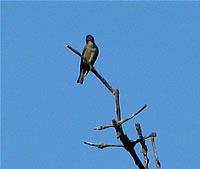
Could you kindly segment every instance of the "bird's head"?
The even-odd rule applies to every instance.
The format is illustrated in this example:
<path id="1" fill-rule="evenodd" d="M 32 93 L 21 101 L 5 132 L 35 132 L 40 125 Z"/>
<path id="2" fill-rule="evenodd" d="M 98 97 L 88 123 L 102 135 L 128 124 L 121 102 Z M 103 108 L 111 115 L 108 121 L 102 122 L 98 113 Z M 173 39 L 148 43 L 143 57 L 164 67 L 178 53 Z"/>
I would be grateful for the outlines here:
<path id="1" fill-rule="evenodd" d="M 94 42 L 94 37 L 91 35 L 87 35 L 86 40 L 87 44 L 90 40 L 90 42 Z"/>

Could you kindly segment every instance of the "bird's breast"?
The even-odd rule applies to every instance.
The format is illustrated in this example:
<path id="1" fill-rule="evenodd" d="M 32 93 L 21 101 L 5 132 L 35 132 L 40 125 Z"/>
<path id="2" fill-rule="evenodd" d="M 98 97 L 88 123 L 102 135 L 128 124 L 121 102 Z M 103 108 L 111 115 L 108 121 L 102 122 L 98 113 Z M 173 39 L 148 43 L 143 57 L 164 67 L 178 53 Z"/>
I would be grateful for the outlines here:
<path id="1" fill-rule="evenodd" d="M 97 48 L 88 46 L 85 51 L 84 54 L 84 58 L 86 58 L 86 59 L 89 63 L 94 64 L 95 61 L 97 57 L 98 52 Z"/>

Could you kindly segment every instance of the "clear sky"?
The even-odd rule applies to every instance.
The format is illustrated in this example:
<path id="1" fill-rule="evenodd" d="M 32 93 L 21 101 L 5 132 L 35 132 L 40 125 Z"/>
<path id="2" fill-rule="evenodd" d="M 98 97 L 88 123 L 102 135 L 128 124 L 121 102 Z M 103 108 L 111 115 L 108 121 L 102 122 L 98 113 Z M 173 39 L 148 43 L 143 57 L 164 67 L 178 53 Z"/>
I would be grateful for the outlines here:
<path id="1" fill-rule="evenodd" d="M 135 112 L 145 104 L 149 107 L 132 120 L 123 125 L 124 131 L 132 140 L 138 139 L 135 128 L 135 123 L 140 123 L 145 136 L 153 132 L 157 132 L 156 142 L 158 153 L 162 168 L 169 169 L 200 169 L 199 159 L 200 119 L 199 107 L 200 100 L 200 2 L 86 2 L 1 2 L 1 20 L 2 104 L 1 125 L 2 159 L 2 169 L 130 169 L 137 168 L 129 154 L 122 148 L 109 148 L 102 150 L 82 144 L 85 140 L 97 143 L 119 144 L 114 129 L 108 129 L 104 131 L 96 131 L 92 129 L 100 125 L 110 124 L 112 119 L 116 118 L 115 111 L 114 97 L 93 74 L 89 73 L 82 86 L 76 83 L 79 73 L 80 58 L 64 46 L 69 44 L 81 53 L 85 44 L 85 37 L 89 34 L 93 35 L 100 51 L 95 67 L 102 76 L 115 88 L 120 89 L 120 100 L 122 116 L 124 118 Z M 147 143 L 149 148 L 150 168 L 155 168 L 150 139 Z M 141 155 L 141 148 L 139 144 L 136 151 Z"/>

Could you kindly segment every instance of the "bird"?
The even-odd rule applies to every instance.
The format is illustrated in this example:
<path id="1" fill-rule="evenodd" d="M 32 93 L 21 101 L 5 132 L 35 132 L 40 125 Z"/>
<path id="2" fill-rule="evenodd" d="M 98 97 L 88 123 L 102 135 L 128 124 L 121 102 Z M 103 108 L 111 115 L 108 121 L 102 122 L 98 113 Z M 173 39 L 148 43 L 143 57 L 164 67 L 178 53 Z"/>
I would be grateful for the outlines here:
<path id="1" fill-rule="evenodd" d="M 83 50 L 82 54 L 83 58 L 82 58 L 81 57 L 80 69 L 80 73 L 79 77 L 77 81 L 77 83 L 83 84 L 84 79 L 90 70 L 90 66 L 86 63 L 84 59 L 83 59 L 84 57 L 87 61 L 87 62 L 93 65 L 94 65 L 95 62 L 97 58 L 99 52 L 98 48 L 95 43 L 94 38 L 92 35 L 87 35 L 86 38 L 86 44 Z"/>

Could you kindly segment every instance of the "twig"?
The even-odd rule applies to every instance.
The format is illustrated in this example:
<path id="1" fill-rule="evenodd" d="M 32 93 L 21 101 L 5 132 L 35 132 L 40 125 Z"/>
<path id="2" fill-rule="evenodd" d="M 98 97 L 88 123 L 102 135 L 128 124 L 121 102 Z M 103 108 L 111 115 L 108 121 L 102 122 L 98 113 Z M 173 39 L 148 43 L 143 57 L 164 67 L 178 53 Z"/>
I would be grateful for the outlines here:
<path id="1" fill-rule="evenodd" d="M 135 124 L 137 132 L 138 135 L 141 140 L 140 142 L 142 147 L 142 152 L 144 156 L 144 165 L 145 169 L 148 169 L 149 160 L 147 154 L 148 150 L 146 144 L 145 145 L 145 140 L 143 138 L 142 131 L 139 123 L 138 123 L 136 124 Z"/>
<path id="2" fill-rule="evenodd" d="M 142 138 L 143 139 L 140 138 L 135 141 L 132 141 L 133 148 L 137 143 L 139 143 L 143 140 L 145 140 L 149 138 L 156 136 L 154 135 L 156 134 L 152 133 L 151 134 L 147 136 Z"/>
<path id="3" fill-rule="evenodd" d="M 85 142 L 83 143 L 91 146 L 97 147 L 101 149 L 109 147 L 123 147 L 121 148 L 125 147 L 123 145 L 119 145 L 107 144 L 102 143 L 98 144 L 96 144 L 89 142 Z"/>
<path id="4" fill-rule="evenodd" d="M 135 113 L 123 120 L 119 121 L 119 124 L 122 124 L 126 122 L 134 117 L 144 110 L 147 106 L 148 105 L 144 105 L 142 108 Z"/>
<path id="5" fill-rule="evenodd" d="M 148 105 L 145 105 L 135 113 L 131 115 L 125 119 L 118 121 L 117 122 L 118 125 L 121 125 L 134 117 L 144 110 L 147 106 Z M 114 126 L 113 124 L 109 124 L 107 125 L 102 126 L 104 125 L 102 125 L 95 128 L 94 130 L 103 130 L 111 127 L 115 127 Z"/>
<path id="6" fill-rule="evenodd" d="M 119 91 L 117 88 L 115 98 L 116 106 L 116 110 L 117 120 L 120 121 L 121 119 L 120 107 L 119 100 Z"/>
<path id="7" fill-rule="evenodd" d="M 84 59 L 80 53 L 69 45 L 66 45 L 67 49 L 68 48 L 78 55 L 82 58 Z"/>
<path id="8" fill-rule="evenodd" d="M 84 59 L 85 62 L 90 66 L 90 70 L 97 76 L 108 89 L 111 93 L 115 95 L 117 91 L 110 86 L 107 82 L 96 70 L 93 66 L 92 64 L 88 63 L 88 61 L 84 58 L 83 57 L 77 50 L 73 48 L 69 45 L 66 45 L 66 47 L 73 51 L 73 52 L 79 56 L 83 59 Z"/>
<path id="9" fill-rule="evenodd" d="M 156 133 L 154 132 L 152 132 L 149 136 L 143 137 L 143 140 L 145 140 L 149 138 L 156 137 Z"/>
<path id="10" fill-rule="evenodd" d="M 155 159 L 155 161 L 157 169 L 161 169 L 160 164 L 157 153 L 155 144 L 154 137 L 152 137 L 151 140 L 152 145 Z M 156 137 L 156 134 L 155 135 Z"/>
<path id="11" fill-rule="evenodd" d="M 114 127 L 113 124 L 108 124 L 110 125 L 100 126 L 97 127 L 93 129 L 95 130 L 103 130 L 107 128 Z"/>

